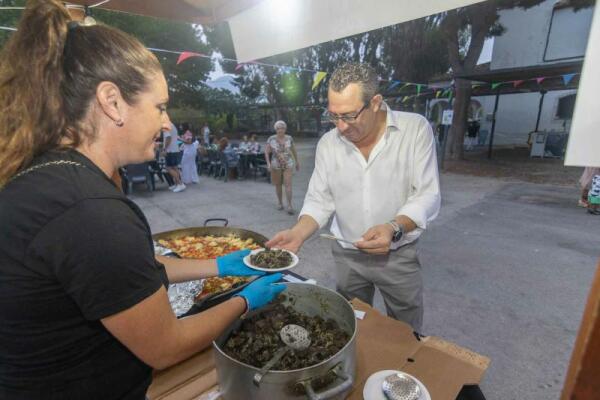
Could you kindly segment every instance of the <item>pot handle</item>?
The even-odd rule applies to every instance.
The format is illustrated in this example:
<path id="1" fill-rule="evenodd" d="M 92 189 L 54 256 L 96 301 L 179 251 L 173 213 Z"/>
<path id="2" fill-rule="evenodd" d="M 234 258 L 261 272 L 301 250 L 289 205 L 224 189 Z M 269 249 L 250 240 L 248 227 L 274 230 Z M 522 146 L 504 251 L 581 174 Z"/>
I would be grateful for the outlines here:
<path id="1" fill-rule="evenodd" d="M 225 228 L 228 224 L 228 219 L 222 218 L 212 218 L 210 219 L 206 219 L 203 226 L 208 226 L 206 225 L 210 222 L 216 221 L 220 221 L 224 223 L 223 227 L 224 226 Z"/>
<path id="2" fill-rule="evenodd" d="M 343 393 L 352 388 L 354 382 L 352 376 L 344 372 L 342 367 L 339 365 L 332 370 L 339 378 L 343 380 L 340 384 L 334 387 L 329 389 L 322 392 L 316 393 L 312 387 L 310 379 L 302 382 L 305 388 L 307 396 L 311 400 L 325 400 L 339 395 Z"/>

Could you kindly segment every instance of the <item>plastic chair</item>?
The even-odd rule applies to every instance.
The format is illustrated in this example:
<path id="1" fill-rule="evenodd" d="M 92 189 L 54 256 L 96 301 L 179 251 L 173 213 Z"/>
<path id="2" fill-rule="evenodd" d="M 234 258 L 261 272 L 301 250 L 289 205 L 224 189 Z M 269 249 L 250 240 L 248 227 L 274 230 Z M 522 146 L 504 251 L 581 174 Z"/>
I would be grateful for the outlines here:
<path id="1" fill-rule="evenodd" d="M 124 167 L 124 172 L 123 177 L 127 184 L 127 194 L 131 194 L 133 190 L 133 183 L 146 183 L 147 187 L 149 191 L 155 191 L 155 184 L 153 175 L 148 162 L 144 163 L 136 164 L 131 164 Z"/>

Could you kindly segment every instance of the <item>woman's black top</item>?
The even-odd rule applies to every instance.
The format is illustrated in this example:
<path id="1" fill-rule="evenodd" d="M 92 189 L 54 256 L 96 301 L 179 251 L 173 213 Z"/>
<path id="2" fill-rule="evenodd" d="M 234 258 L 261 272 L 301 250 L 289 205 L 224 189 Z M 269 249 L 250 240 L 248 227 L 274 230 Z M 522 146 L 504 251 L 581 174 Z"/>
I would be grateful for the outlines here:
<path id="1" fill-rule="evenodd" d="M 155 260 L 149 226 L 140 209 L 123 195 L 96 165 L 76 150 L 63 152 L 49 152 L 35 160 L 34 165 L 63 160 L 70 163 L 48 165 L 15 178 L 0 191 L 0 399 L 48 400 L 57 399 L 143 399 L 151 380 L 151 369 L 111 335 L 99 320 L 130 308 L 169 283 L 163 265 Z"/>

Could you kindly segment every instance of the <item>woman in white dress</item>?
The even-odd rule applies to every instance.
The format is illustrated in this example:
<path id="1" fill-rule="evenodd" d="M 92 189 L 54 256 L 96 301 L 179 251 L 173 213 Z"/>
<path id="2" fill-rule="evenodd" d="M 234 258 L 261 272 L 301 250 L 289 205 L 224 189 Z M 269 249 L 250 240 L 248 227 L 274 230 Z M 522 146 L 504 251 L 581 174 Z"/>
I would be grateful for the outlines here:
<path id="1" fill-rule="evenodd" d="M 200 146 L 198 141 L 193 141 L 193 137 L 191 131 L 186 131 L 183 137 L 184 143 L 180 146 L 183 153 L 181 162 L 182 178 L 182 182 L 187 185 L 193 183 L 195 184 L 199 182 L 199 178 L 197 170 L 196 157 L 200 150 Z"/>

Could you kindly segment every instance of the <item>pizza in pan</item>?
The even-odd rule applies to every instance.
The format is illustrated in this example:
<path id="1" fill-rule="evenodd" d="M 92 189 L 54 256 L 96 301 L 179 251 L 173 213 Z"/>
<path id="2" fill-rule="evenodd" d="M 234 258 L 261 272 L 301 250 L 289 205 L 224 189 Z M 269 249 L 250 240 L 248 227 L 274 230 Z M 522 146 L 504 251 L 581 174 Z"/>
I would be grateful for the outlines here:
<path id="1" fill-rule="evenodd" d="M 246 249 L 254 250 L 260 247 L 252 238 L 242 239 L 235 235 L 219 236 L 207 235 L 209 236 L 186 236 L 174 239 L 160 240 L 157 242 L 162 246 L 169 248 L 182 258 L 195 259 L 212 259 L 236 251 Z"/>
<path id="2" fill-rule="evenodd" d="M 203 299 L 214 294 L 222 293 L 239 286 L 249 281 L 251 277 L 228 276 L 224 277 L 213 277 L 205 279 L 203 283 L 202 290 L 195 296 L 195 300 L 198 301 Z"/>
<path id="3" fill-rule="evenodd" d="M 235 235 L 219 236 L 208 235 L 206 236 L 186 236 L 174 239 L 158 240 L 158 243 L 162 246 L 168 248 L 174 252 L 180 257 L 188 259 L 214 259 L 232 252 L 245 249 L 255 250 L 261 247 L 251 238 L 247 239 L 242 239 Z M 198 301 L 215 294 L 222 293 L 239 286 L 249 281 L 253 277 L 227 276 L 225 277 L 215 277 L 207 278 L 203 280 L 202 290 L 195 296 L 195 300 Z"/>

